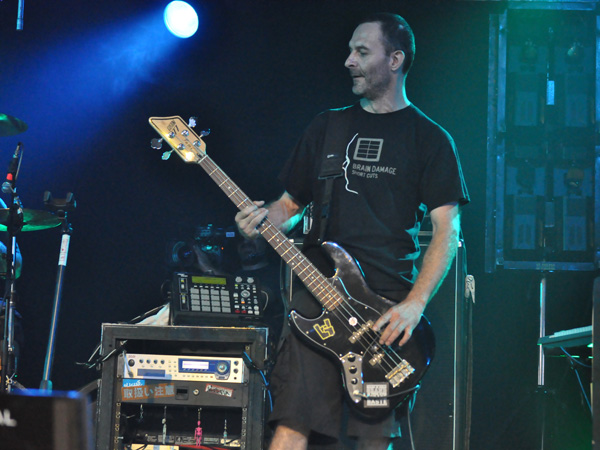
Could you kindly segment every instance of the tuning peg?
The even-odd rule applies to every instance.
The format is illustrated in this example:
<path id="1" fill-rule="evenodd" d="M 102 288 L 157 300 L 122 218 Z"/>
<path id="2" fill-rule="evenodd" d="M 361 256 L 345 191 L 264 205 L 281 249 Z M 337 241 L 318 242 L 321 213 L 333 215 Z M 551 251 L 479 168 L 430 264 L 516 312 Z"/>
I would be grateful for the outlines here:
<path id="1" fill-rule="evenodd" d="M 151 148 L 158 150 L 159 150 L 162 148 L 162 144 L 163 140 L 162 138 L 155 138 L 151 140 Z"/>
<path id="2" fill-rule="evenodd" d="M 211 129 L 209 129 L 201 131 L 200 135 L 202 136 L 200 137 L 204 137 L 209 135 L 211 131 L 209 130 Z"/>
<path id="3" fill-rule="evenodd" d="M 172 151 L 171 149 L 171 151 L 167 151 L 162 154 L 162 160 L 168 160 L 170 158 Z"/>
<path id="4" fill-rule="evenodd" d="M 193 116 L 189 119 L 188 125 L 190 128 L 194 128 L 197 124 L 197 117 Z"/>

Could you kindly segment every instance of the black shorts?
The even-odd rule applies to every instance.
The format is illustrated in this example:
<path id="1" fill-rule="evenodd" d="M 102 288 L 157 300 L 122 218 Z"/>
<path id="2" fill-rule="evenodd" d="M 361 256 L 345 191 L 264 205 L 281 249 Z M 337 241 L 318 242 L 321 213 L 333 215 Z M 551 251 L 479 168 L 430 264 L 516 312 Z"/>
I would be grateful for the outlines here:
<path id="1" fill-rule="evenodd" d="M 301 425 L 309 428 L 312 432 L 310 438 L 310 443 L 328 443 L 343 436 L 375 438 L 400 436 L 400 416 L 404 408 L 400 407 L 382 420 L 374 422 L 368 422 L 353 413 L 346 403 L 340 368 L 332 358 L 305 344 L 292 331 L 287 337 L 282 347 L 271 376 L 271 389 L 274 399 L 274 408 L 269 418 L 269 425 L 274 426 L 280 424 L 288 426 Z"/>

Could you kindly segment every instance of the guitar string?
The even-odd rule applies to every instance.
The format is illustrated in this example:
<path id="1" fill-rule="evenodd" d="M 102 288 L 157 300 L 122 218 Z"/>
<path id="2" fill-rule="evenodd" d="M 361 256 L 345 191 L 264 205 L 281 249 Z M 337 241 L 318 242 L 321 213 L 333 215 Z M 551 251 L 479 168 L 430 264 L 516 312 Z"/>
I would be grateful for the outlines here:
<path id="1" fill-rule="evenodd" d="M 226 174 L 214 162 L 209 156 L 205 154 L 198 162 L 209 175 L 226 194 L 239 209 L 252 204 L 252 202 Z M 350 305 L 351 310 L 348 310 L 348 304 L 343 297 L 334 286 L 332 286 L 324 276 L 315 270 L 310 275 L 314 276 L 315 271 L 319 278 L 323 278 L 317 285 L 326 287 L 321 291 L 326 293 L 329 298 L 328 302 L 339 305 L 330 310 L 331 304 L 324 304 L 325 308 L 333 315 L 338 317 L 340 321 L 349 333 L 354 334 L 353 330 L 348 326 L 350 319 L 356 316 L 365 321 L 364 317 Z M 382 358 L 380 362 L 380 366 L 389 366 L 383 370 L 393 370 L 401 364 L 404 360 L 394 349 L 386 345 L 378 345 L 377 342 L 380 332 L 376 332 L 367 326 L 367 331 L 363 332 L 362 336 L 370 335 L 371 341 L 367 346 L 360 336 L 358 343 L 365 353 L 365 359 L 368 359 L 368 355 L 373 355 L 375 346 L 383 350 L 384 355 L 393 360 L 397 357 L 398 361 L 392 361 L 395 365 L 390 365 L 386 358 Z M 229 181 L 229 191 L 225 191 L 223 185 Z M 268 227 L 264 227 L 264 230 L 258 230 L 262 233 L 269 232 Z M 300 273 L 311 267 L 308 263 Z M 283 240 L 277 243 L 277 247 L 283 244 Z M 292 248 L 290 246 L 281 256 L 285 256 L 284 254 Z M 236 196 L 235 200 L 240 200 L 236 203 L 232 197 Z M 265 224 L 272 225 L 268 220 Z M 272 247 L 279 253 L 278 248 Z M 310 291 L 311 287 L 305 284 Z M 231 190 L 231 185 L 236 189 Z M 347 313 L 346 317 L 341 313 Z M 303 264 L 301 259 L 299 265 Z M 274 233 L 272 238 L 276 236 Z M 288 242 L 286 238 L 284 242 Z M 303 282 L 303 278 L 299 275 Z M 292 243 L 291 246 L 295 247 Z"/>

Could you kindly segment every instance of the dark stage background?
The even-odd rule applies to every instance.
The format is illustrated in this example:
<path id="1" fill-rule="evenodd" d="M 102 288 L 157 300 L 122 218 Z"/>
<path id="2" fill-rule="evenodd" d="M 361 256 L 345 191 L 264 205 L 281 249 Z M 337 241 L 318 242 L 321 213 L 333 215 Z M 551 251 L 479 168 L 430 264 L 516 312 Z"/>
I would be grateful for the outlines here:
<path id="1" fill-rule="evenodd" d="M 281 192 L 276 177 L 292 146 L 312 117 L 323 109 L 352 104 L 351 82 L 343 65 L 354 21 L 366 12 L 389 10 L 405 16 L 416 32 L 417 58 L 407 81 L 408 98 L 454 135 L 472 198 L 462 217 L 470 272 L 476 277 L 477 295 L 474 310 L 474 375 L 471 449 L 539 448 L 538 415 L 536 401 L 539 273 L 524 271 L 484 273 L 485 192 L 488 43 L 488 15 L 503 5 L 494 2 L 410 1 L 193 1 L 201 16 L 200 31 L 187 41 L 168 35 L 161 21 L 166 0 L 26 2 L 24 31 L 15 31 L 17 0 L 0 1 L 0 112 L 20 118 L 30 126 L 26 134 L 0 138 L 0 154 L 7 165 L 18 141 L 26 145 L 17 187 L 25 208 L 43 209 L 42 194 L 49 189 L 58 199 L 73 191 L 79 206 L 69 217 L 74 228 L 65 279 L 52 378 L 55 390 L 78 389 L 99 375 L 74 363 L 87 360 L 99 341 L 101 323 L 126 321 L 162 303 L 161 283 L 171 275 L 165 256 L 170 241 L 190 238 L 196 226 L 232 227 L 235 209 L 199 167 L 187 166 L 175 156 L 165 162 L 148 144 L 155 134 L 146 121 L 151 116 L 197 116 L 199 128 L 211 128 L 212 134 L 205 139 L 210 156 L 254 199 L 271 199 Z M 42 376 L 57 269 L 60 230 L 54 229 L 20 234 L 18 239 L 23 255 L 23 274 L 17 282 L 25 339 L 18 380 L 27 387 L 38 387 Z M 548 362 L 548 383 L 556 392 L 551 402 L 551 428 L 557 448 L 590 448 L 591 426 L 573 374 L 564 358 Z M 548 333 L 591 324 L 592 273 L 556 273 L 548 275 Z"/>

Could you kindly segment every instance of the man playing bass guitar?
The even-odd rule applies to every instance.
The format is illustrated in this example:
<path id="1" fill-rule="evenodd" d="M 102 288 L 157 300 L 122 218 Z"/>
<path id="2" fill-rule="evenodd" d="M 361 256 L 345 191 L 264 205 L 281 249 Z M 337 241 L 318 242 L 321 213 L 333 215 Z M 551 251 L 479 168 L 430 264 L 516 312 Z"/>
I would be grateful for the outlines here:
<path id="1" fill-rule="evenodd" d="M 408 345 L 420 322 L 426 307 L 443 280 L 456 253 L 460 230 L 460 209 L 469 199 L 454 142 L 448 133 L 408 101 L 404 82 L 414 58 L 415 48 L 412 30 L 403 18 L 394 14 L 380 13 L 365 18 L 356 28 L 349 43 L 349 55 L 345 62 L 353 83 L 353 91 L 361 100 L 352 106 L 320 113 L 309 125 L 280 174 L 285 190 L 281 197 L 268 205 L 261 201 L 240 211 L 235 219 L 240 232 L 248 238 L 256 238 L 261 224 L 266 217 L 281 230 L 287 231 L 297 222 L 312 201 L 315 223 L 307 240 L 311 243 L 335 242 L 357 260 L 366 285 L 379 296 L 392 301 L 363 329 L 344 338 L 353 342 L 364 334 L 376 332 L 378 342 L 370 360 L 362 361 L 363 367 L 378 366 L 382 347 L 392 351 Z M 275 405 L 269 421 L 276 426 L 270 449 L 306 449 L 309 443 L 335 439 L 343 432 L 358 439 L 359 449 L 388 449 L 392 438 L 399 436 L 398 409 L 388 411 L 383 417 L 369 418 L 351 411 L 347 430 L 341 430 L 344 395 L 339 362 L 291 333 L 282 347 L 271 380 Z M 417 237 L 423 218 L 428 211 L 433 225 L 433 235 L 418 276 L 414 264 L 420 253 Z M 307 317 L 318 315 L 321 308 L 304 292 L 294 297 L 292 307 Z M 398 376 L 409 377 L 414 368 L 407 363 L 408 368 L 392 366 L 380 385 L 402 383 Z M 314 327 L 326 350 L 328 337 L 341 333 L 328 321 Z M 323 261 L 314 260 L 316 266 L 325 271 Z M 351 326 L 356 319 L 353 312 L 347 319 Z M 339 357 L 343 363 L 357 355 Z M 354 366 L 344 366 L 345 372 L 352 372 Z M 346 373 L 346 385 L 354 377 Z"/>

